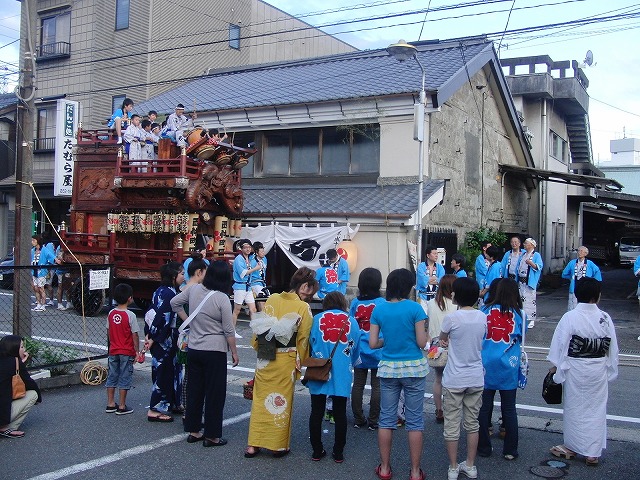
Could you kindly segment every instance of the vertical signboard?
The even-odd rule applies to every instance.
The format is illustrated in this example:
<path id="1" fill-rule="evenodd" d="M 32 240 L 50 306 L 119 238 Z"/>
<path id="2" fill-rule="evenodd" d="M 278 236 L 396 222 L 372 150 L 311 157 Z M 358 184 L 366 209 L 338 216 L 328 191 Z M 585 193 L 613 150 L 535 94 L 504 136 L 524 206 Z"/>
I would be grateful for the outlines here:
<path id="1" fill-rule="evenodd" d="M 76 143 L 75 135 L 77 130 L 79 113 L 79 106 L 78 102 L 61 99 L 57 101 L 56 137 L 55 150 L 54 183 L 54 196 L 72 196 L 73 171 L 74 166 L 73 159 L 73 147 Z"/>

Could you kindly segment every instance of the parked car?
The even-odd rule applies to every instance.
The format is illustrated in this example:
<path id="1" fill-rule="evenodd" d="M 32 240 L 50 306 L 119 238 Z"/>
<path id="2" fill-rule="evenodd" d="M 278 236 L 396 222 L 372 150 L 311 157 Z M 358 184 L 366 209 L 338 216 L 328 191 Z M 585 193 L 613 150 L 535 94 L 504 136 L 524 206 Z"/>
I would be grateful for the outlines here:
<path id="1" fill-rule="evenodd" d="M 14 277 L 14 258 L 13 253 L 9 253 L 0 263 L 0 288 L 5 289 L 13 289 Z"/>
<path id="2" fill-rule="evenodd" d="M 619 255 L 619 260 L 621 265 L 633 265 L 636 259 L 640 254 L 640 237 L 622 237 L 618 243 Z"/>

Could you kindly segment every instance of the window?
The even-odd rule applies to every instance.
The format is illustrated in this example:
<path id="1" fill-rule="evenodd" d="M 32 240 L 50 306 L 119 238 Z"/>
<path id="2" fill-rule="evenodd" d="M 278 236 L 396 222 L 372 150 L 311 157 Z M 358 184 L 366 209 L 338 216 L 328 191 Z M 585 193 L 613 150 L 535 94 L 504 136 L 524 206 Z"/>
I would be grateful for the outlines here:
<path id="1" fill-rule="evenodd" d="M 129 28 L 129 18 L 130 4 L 130 0 L 116 0 L 116 21 L 115 30 L 120 30 Z"/>
<path id="2" fill-rule="evenodd" d="M 38 108 L 37 113 L 37 135 L 36 135 L 34 151 L 37 152 L 47 152 L 55 150 L 56 122 L 56 106 L 54 105 L 49 106 Z"/>
<path id="3" fill-rule="evenodd" d="M 567 164 L 568 160 L 568 147 L 567 142 L 554 132 L 552 130 L 549 137 L 549 154 L 553 157 L 565 164 Z"/>
<path id="4" fill-rule="evenodd" d="M 70 56 L 70 22 L 71 16 L 70 12 L 66 12 L 41 19 L 41 27 L 40 44 L 37 50 L 37 60 L 57 58 L 62 58 Z"/>
<path id="5" fill-rule="evenodd" d="M 565 249 L 565 223 L 556 222 L 552 222 L 552 237 L 553 235 L 552 256 L 554 258 L 563 258 Z"/>
<path id="6" fill-rule="evenodd" d="M 123 101 L 125 100 L 126 96 L 124 95 L 119 95 L 115 96 L 112 96 L 112 107 L 111 111 L 112 113 L 116 111 L 118 109 L 122 108 Z"/>
<path id="7" fill-rule="evenodd" d="M 260 147 L 255 163 L 249 165 L 243 169 L 243 176 L 265 177 L 270 176 L 315 176 L 361 174 L 377 174 L 379 170 L 379 125 L 352 125 L 343 127 L 332 127 L 269 131 L 256 134 L 255 141 Z"/>
<path id="8" fill-rule="evenodd" d="M 229 26 L 229 47 L 240 50 L 240 26 L 231 24 Z"/>

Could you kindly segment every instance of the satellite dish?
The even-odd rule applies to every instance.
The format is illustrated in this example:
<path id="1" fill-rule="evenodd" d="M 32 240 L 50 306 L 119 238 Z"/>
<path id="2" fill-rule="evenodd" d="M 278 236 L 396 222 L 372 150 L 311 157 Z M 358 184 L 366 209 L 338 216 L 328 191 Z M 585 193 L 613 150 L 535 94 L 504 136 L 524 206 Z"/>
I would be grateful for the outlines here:
<path id="1" fill-rule="evenodd" d="M 586 53 L 585 57 L 584 62 L 585 65 L 590 66 L 593 64 L 593 54 L 591 50 L 588 50 Z"/>

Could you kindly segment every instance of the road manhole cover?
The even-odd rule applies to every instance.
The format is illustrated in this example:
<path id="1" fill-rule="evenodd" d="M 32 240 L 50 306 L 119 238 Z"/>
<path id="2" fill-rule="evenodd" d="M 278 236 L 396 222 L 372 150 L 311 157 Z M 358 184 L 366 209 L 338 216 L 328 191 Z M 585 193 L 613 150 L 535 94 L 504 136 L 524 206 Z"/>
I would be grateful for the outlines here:
<path id="1" fill-rule="evenodd" d="M 546 478 L 560 478 L 564 476 L 565 472 L 561 469 L 548 466 L 535 466 L 530 468 L 530 472 L 535 475 L 539 477 Z"/>

